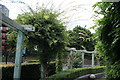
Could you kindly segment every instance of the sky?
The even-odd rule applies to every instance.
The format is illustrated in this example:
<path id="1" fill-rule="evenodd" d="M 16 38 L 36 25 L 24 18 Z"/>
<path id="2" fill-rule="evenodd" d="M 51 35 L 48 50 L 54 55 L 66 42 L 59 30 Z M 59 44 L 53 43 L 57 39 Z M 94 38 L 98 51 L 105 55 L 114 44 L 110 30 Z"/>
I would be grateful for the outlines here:
<path id="1" fill-rule="evenodd" d="M 39 5 L 40 6 L 42 6 L 43 2 L 45 7 L 46 6 L 48 8 L 50 8 L 52 4 L 52 8 L 61 12 L 61 11 L 65 11 L 64 15 L 61 16 L 61 18 L 68 17 L 68 18 L 63 20 L 66 22 L 66 21 L 68 22 L 67 27 L 68 30 L 72 30 L 76 25 L 79 25 L 83 27 L 87 26 L 86 27 L 86 28 L 92 30 L 90 31 L 94 33 L 95 31 L 92 29 L 89 28 L 92 27 L 94 24 L 93 19 L 92 17 L 94 12 L 93 11 L 92 5 L 96 3 L 96 2 L 100 2 L 102 0 L 0 0 L 0 4 L 2 4 L 6 6 L 9 10 L 9 17 L 12 19 L 17 19 L 15 18 L 19 15 L 17 14 L 21 14 L 27 11 L 28 11 L 27 6 L 28 5 L 35 9 L 37 9 L 35 8 Z M 36 5 L 37 3 L 37 6 Z"/>

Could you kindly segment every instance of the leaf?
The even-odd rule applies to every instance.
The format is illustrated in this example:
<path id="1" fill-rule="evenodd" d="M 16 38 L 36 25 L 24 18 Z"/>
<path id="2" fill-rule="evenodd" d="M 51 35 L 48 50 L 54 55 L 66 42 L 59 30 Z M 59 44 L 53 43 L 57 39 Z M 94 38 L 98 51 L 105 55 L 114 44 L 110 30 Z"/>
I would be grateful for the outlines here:
<path id="1" fill-rule="evenodd" d="M 46 15 L 43 17 L 47 20 L 49 17 L 50 16 Z"/>

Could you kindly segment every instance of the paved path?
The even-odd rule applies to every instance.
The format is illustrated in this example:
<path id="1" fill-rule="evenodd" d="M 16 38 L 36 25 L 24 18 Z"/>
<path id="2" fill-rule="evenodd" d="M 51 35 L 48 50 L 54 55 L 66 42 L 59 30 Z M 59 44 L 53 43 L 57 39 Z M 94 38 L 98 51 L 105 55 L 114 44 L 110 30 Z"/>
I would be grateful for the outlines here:
<path id="1" fill-rule="evenodd" d="M 7 64 L 15 64 L 12 62 L 7 62 Z M 0 64 L 6 64 L 6 62 L 0 62 Z"/>

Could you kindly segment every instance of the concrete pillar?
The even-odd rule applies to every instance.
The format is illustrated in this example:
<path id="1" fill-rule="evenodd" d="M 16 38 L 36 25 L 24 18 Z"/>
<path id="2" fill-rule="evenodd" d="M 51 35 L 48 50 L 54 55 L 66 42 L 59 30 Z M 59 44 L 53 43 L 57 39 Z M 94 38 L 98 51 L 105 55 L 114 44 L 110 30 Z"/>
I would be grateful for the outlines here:
<path id="1" fill-rule="evenodd" d="M 94 65 L 94 53 L 92 53 L 92 68 Z"/>
<path id="2" fill-rule="evenodd" d="M 84 53 L 82 53 L 82 67 L 84 67 Z"/>
<path id="3" fill-rule="evenodd" d="M 73 63 L 73 58 L 72 54 L 73 54 L 71 49 L 70 54 L 70 69 L 72 69 Z"/>
<path id="4" fill-rule="evenodd" d="M 13 77 L 14 79 L 15 80 L 20 80 L 21 70 L 21 65 L 22 55 L 21 51 L 23 42 L 23 33 L 20 31 L 18 31 L 17 43 L 16 48 L 15 62 L 14 73 Z"/>

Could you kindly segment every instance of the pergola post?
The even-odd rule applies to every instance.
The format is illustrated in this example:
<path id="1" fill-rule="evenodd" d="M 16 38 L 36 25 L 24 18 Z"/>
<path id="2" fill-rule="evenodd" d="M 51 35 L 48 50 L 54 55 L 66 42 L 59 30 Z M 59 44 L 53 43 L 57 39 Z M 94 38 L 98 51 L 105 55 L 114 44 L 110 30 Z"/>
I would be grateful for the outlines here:
<path id="1" fill-rule="evenodd" d="M 70 53 L 68 63 L 68 68 L 71 69 L 72 69 L 72 50 L 70 50 Z"/>
<path id="2" fill-rule="evenodd" d="M 72 59 L 73 61 L 72 57 L 73 58 L 72 54 L 73 54 L 71 49 L 70 54 L 70 58 L 71 56 L 70 63 L 70 69 L 72 69 L 73 63 L 73 62 Z"/>
<path id="3" fill-rule="evenodd" d="M 84 53 L 82 53 L 82 67 L 84 67 Z"/>
<path id="4" fill-rule="evenodd" d="M 92 53 L 92 68 L 94 65 L 94 53 Z"/>
<path id="5" fill-rule="evenodd" d="M 14 80 L 19 80 L 20 79 L 21 69 L 21 64 L 22 56 L 21 52 L 23 41 L 23 32 L 28 31 L 35 31 L 35 28 L 33 26 L 29 25 L 20 25 L 15 22 L 6 16 L 1 12 L 0 13 L 0 26 L 4 25 L 9 27 L 13 29 L 18 31 L 17 43 L 16 48 L 15 64 L 14 71 L 14 75 L 13 76 Z"/>
<path id="6" fill-rule="evenodd" d="M 17 43 L 16 48 L 15 62 L 14 73 L 14 77 L 13 75 L 14 80 L 20 80 L 21 71 L 21 67 L 22 53 L 21 52 L 23 40 L 23 33 L 20 31 L 18 31 Z"/>

